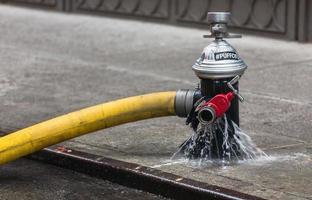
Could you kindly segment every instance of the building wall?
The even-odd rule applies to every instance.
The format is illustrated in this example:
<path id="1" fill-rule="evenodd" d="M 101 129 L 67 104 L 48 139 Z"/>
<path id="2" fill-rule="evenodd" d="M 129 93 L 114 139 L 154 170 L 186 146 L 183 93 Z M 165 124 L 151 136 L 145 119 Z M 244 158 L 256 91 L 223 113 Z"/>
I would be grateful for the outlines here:
<path id="1" fill-rule="evenodd" d="M 310 0 L 0 0 L 2 3 L 7 3 L 36 6 L 44 8 L 70 12 L 74 12 L 103 15 L 114 15 L 138 18 L 146 20 L 155 20 L 179 25 L 204 26 L 207 22 L 206 17 L 207 11 L 230 11 L 232 14 L 231 26 L 242 31 L 246 31 L 269 35 L 295 40 L 305 41 L 312 40 L 312 25 L 311 27 L 312 14 L 308 14 L 312 12 Z"/>
<path id="2" fill-rule="evenodd" d="M 300 0 L 298 4 L 298 11 L 299 9 L 298 16 L 298 40 L 301 41 L 312 41 L 312 2 L 309 0 Z"/>

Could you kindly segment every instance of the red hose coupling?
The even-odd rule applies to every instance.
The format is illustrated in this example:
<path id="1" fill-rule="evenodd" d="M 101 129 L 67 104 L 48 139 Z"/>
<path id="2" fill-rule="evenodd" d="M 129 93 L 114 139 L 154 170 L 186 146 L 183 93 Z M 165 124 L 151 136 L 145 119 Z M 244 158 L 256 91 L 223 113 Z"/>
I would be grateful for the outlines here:
<path id="1" fill-rule="evenodd" d="M 209 124 L 213 123 L 216 119 L 222 117 L 225 112 L 229 109 L 231 105 L 231 101 L 233 100 L 235 96 L 234 92 L 230 92 L 226 94 L 219 94 L 212 98 L 210 101 L 206 102 L 199 106 L 198 110 L 198 119 L 201 123 L 205 124 Z"/>

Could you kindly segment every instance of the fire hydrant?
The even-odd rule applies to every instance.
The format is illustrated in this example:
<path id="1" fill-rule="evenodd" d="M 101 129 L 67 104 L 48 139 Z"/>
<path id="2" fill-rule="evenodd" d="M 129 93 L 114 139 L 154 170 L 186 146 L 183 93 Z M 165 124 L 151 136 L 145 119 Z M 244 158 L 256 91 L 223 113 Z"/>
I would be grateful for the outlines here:
<path id="1" fill-rule="evenodd" d="M 229 137 L 233 137 L 234 133 L 232 124 L 232 120 L 235 124 L 239 125 L 239 102 L 244 100 L 238 91 L 238 81 L 243 74 L 247 67 L 244 61 L 239 56 L 237 52 L 224 38 L 240 38 L 240 35 L 229 34 L 228 29 L 228 23 L 230 19 L 230 13 L 226 12 L 208 12 L 208 20 L 212 34 L 203 36 L 206 38 L 215 38 L 203 51 L 199 58 L 192 67 L 193 70 L 200 80 L 198 90 L 181 90 L 176 98 L 176 107 L 184 106 L 184 109 L 175 109 L 185 111 L 177 114 L 182 117 L 187 117 L 187 124 L 191 123 L 192 128 L 196 131 L 199 124 L 203 126 L 213 124 L 220 118 L 225 115 L 229 125 Z M 224 140 L 223 135 L 216 130 L 216 136 L 215 140 L 216 145 L 212 146 L 212 154 L 220 154 L 220 150 Z M 187 141 L 181 145 L 183 146 L 191 141 Z M 201 155 L 194 155 L 195 158 Z M 200 140 L 204 140 L 202 137 Z"/>

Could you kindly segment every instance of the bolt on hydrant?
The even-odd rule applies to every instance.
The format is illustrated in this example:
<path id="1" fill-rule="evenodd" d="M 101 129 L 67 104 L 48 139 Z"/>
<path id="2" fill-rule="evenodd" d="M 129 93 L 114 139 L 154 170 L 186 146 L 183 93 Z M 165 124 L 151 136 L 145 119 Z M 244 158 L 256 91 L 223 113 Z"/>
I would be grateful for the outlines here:
<path id="1" fill-rule="evenodd" d="M 239 56 L 237 52 L 228 42 L 223 39 L 228 38 L 240 38 L 241 36 L 228 33 L 228 24 L 231 13 L 225 12 L 208 12 L 208 20 L 211 30 L 211 34 L 203 36 L 206 38 L 215 38 L 204 50 L 201 55 L 192 68 L 195 73 L 200 80 L 198 89 L 194 90 L 180 90 L 176 97 L 176 110 L 181 112 L 176 114 L 181 117 L 187 117 L 186 123 L 191 125 L 195 133 L 192 137 L 183 143 L 180 148 L 179 152 L 190 158 L 229 159 L 233 157 L 237 158 L 245 155 L 241 155 L 240 147 L 236 140 L 235 129 L 239 124 L 239 99 L 241 102 L 245 99 L 238 93 L 238 81 L 243 74 L 247 67 L 243 60 Z"/>

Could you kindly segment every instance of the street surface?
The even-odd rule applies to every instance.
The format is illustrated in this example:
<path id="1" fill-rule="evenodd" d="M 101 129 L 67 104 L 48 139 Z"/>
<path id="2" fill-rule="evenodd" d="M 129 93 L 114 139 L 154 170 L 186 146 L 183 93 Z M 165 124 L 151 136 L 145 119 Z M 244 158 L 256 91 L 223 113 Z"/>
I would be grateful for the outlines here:
<path id="1" fill-rule="evenodd" d="M 197 84 L 198 80 L 191 69 L 192 65 L 201 54 L 202 49 L 211 41 L 202 37 L 208 30 L 181 27 L 131 20 L 43 11 L 5 6 L 0 6 L 0 132 L 10 132 L 79 109 L 108 101 L 130 96 L 159 91 L 176 90 L 182 88 L 194 88 Z M 191 129 L 185 126 L 185 119 L 170 117 L 131 123 L 101 131 L 71 140 L 62 144 L 67 147 L 86 152 L 125 161 L 153 167 L 182 176 L 269 199 L 290 199 L 303 200 L 312 199 L 312 89 L 312 44 L 305 44 L 256 36 L 244 35 L 242 39 L 228 39 L 249 66 L 240 83 L 241 94 L 247 99 L 240 107 L 241 127 L 253 140 L 261 148 L 271 157 L 267 160 L 259 160 L 222 168 L 211 166 L 198 169 L 189 163 L 181 162 L 170 163 L 168 160 L 182 142 L 191 135 Z M 15 177 L 9 186 L 12 190 L 16 175 L 7 168 L 6 172 L 0 172 L 9 177 Z M 27 172 L 27 168 L 18 172 L 19 176 Z M 25 178 L 24 186 L 33 179 Z M 2 190 L 1 195 L 6 195 Z"/>
<path id="2" fill-rule="evenodd" d="M 165 200 L 165 198 L 148 193 L 122 186 L 100 179 L 95 178 L 69 170 L 38 162 L 25 159 L 21 159 L 11 163 L 0 168 L 0 199 L 3 200 L 87 200 L 135 200 Z"/>

